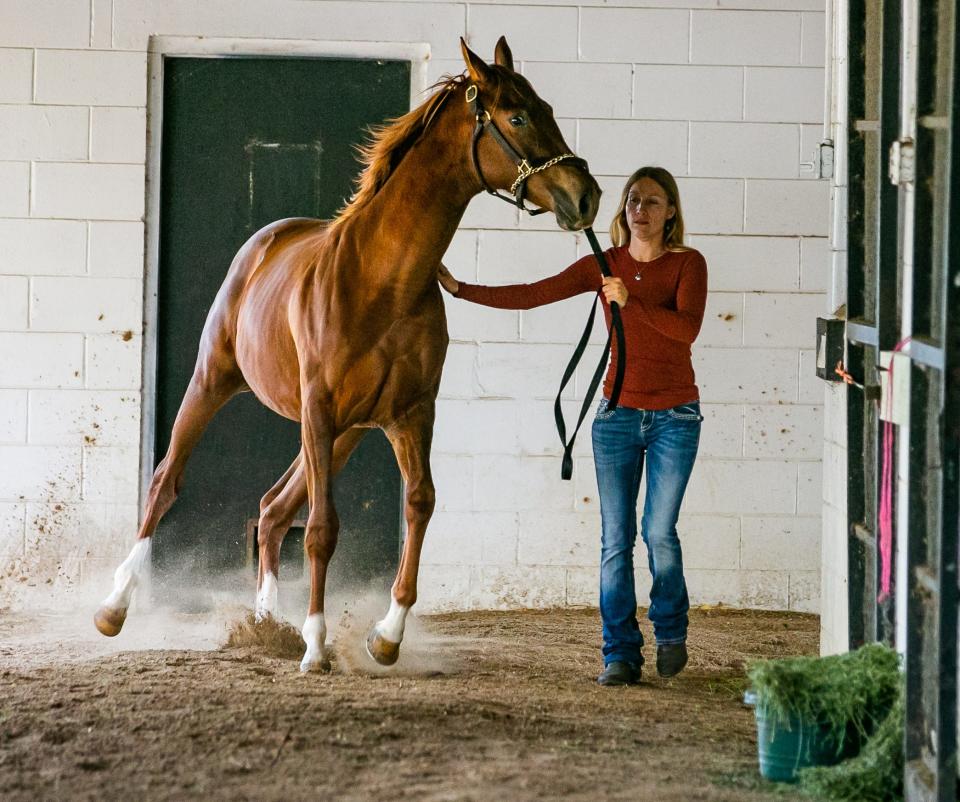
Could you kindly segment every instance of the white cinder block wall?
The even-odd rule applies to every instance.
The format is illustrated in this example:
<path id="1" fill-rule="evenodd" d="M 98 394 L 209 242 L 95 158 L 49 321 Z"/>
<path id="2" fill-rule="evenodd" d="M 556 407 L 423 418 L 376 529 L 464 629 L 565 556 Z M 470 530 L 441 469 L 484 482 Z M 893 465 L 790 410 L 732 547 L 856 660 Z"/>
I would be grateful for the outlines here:
<path id="1" fill-rule="evenodd" d="M 679 178 L 691 244 L 705 253 L 711 271 L 707 316 L 694 356 L 706 414 L 701 452 L 680 522 L 691 598 L 696 602 L 808 610 L 819 609 L 823 390 L 813 372 L 814 318 L 824 310 L 830 273 L 829 183 L 815 179 L 810 164 L 822 131 L 824 0 L 657 1 L 505 3 L 131 0 L 4 0 L 0 7 L 0 584 L 2 597 L 15 598 L 24 587 L 72 583 L 126 553 L 136 527 L 143 334 L 144 208 L 148 40 L 153 34 L 237 38 L 425 42 L 431 47 L 430 78 L 460 70 L 458 36 L 489 59 L 497 36 L 507 34 L 520 68 L 553 106 L 569 144 L 588 160 L 606 192 L 596 228 L 605 230 L 625 176 L 642 163 L 661 163 Z M 551 401 L 590 301 L 580 298 L 529 313 L 494 311 L 452 300 L 447 306 L 452 342 L 444 376 L 434 452 L 439 502 L 422 560 L 421 610 L 596 603 L 599 514 L 587 423 L 578 443 L 574 482 L 561 482 Z M 471 206 L 445 260 L 458 277 L 492 283 L 535 280 L 567 265 L 587 249 L 582 238 L 558 231 L 553 220 L 521 218 L 506 205 L 482 197 Z M 566 397 L 569 417 L 580 400 L 602 340 L 598 335 Z M 637 560 L 641 587 L 648 587 L 642 545 Z"/>

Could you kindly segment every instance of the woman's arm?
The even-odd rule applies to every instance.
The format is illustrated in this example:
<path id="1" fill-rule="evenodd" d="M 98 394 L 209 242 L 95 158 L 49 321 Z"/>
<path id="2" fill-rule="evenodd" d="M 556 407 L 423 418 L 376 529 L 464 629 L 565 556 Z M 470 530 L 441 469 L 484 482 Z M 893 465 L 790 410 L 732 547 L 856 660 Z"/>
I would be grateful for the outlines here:
<path id="1" fill-rule="evenodd" d="M 457 281 L 441 263 L 438 272 L 438 279 L 443 287 L 455 297 L 483 305 L 504 309 L 529 309 L 562 300 L 584 292 L 597 291 L 601 288 L 601 277 L 594 257 L 590 255 L 582 258 L 560 273 L 531 284 L 518 284 L 498 286 L 474 285 Z"/>
<path id="2" fill-rule="evenodd" d="M 707 294 L 707 270 L 705 261 L 700 253 L 696 253 L 682 268 L 678 284 L 675 311 L 641 301 L 637 301 L 643 312 L 643 319 L 660 333 L 669 338 L 689 345 L 695 341 L 702 325 Z"/>

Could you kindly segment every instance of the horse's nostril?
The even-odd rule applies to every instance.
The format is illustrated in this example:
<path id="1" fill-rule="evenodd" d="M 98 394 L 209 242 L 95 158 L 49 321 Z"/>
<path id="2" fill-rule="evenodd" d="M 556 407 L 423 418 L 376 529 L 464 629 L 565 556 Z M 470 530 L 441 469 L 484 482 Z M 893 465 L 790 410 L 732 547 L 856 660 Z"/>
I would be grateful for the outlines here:
<path id="1" fill-rule="evenodd" d="M 578 208 L 581 218 L 585 217 L 589 214 L 591 207 L 591 200 L 589 192 L 584 192 L 581 197 Z"/>

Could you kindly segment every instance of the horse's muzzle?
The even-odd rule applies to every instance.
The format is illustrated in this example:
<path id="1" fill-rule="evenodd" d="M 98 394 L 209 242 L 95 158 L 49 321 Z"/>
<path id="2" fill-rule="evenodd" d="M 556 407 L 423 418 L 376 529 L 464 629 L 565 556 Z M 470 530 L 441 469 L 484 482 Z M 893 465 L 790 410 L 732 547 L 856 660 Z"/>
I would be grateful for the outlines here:
<path id="1" fill-rule="evenodd" d="M 573 186 L 556 188 L 551 192 L 554 203 L 554 210 L 558 224 L 563 229 L 572 231 L 579 230 L 592 225 L 598 210 L 601 191 L 596 181 L 589 174 L 585 175 L 581 172 L 579 181 L 571 182 Z"/>

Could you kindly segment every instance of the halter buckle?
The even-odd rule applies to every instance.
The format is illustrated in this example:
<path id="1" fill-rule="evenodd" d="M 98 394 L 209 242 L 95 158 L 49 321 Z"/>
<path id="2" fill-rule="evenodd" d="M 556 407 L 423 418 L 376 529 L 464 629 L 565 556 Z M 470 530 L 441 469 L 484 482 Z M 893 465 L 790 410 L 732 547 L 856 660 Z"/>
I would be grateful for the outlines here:
<path id="1" fill-rule="evenodd" d="M 471 84 L 467 87 L 465 95 L 465 99 L 467 103 L 471 103 L 477 98 L 478 94 L 478 89 L 476 85 Z"/>

